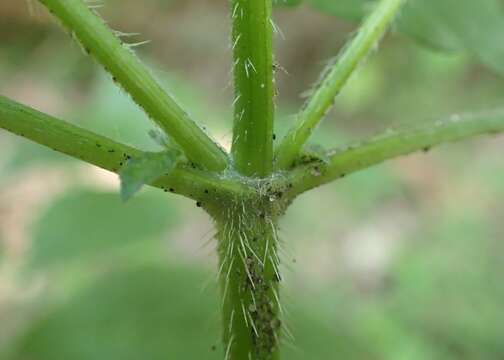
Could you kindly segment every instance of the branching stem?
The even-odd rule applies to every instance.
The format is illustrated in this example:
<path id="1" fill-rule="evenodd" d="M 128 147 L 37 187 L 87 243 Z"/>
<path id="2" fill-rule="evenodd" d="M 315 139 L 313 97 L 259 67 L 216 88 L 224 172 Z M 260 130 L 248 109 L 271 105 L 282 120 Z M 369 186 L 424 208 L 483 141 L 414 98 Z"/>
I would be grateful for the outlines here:
<path id="1" fill-rule="evenodd" d="M 315 156 L 302 162 L 300 156 L 304 144 L 332 105 L 335 98 L 351 75 L 379 41 L 406 0 L 380 0 L 355 37 L 333 65 L 329 66 L 308 102 L 298 115 L 297 124 L 284 138 L 273 157 L 274 90 L 272 44 L 272 0 L 231 0 L 233 28 L 232 39 L 235 84 L 234 123 L 232 152 L 234 167 L 230 167 L 228 156 L 181 108 L 161 87 L 133 53 L 82 0 L 39 0 L 62 21 L 83 46 L 85 50 L 99 62 L 161 128 L 179 144 L 192 164 L 183 163 L 150 185 L 194 199 L 215 219 L 218 229 L 219 277 L 222 287 L 223 339 L 227 360 L 278 360 L 282 330 L 281 307 L 278 291 L 280 281 L 277 230 L 278 220 L 295 197 L 304 192 L 389 159 L 420 150 L 426 150 L 438 144 L 456 141 L 477 135 L 504 132 L 504 110 L 454 117 L 431 125 L 402 131 L 391 131 L 381 136 L 344 149 L 331 151 L 324 158 Z M 0 127 L 58 151 L 116 173 L 131 159 L 146 154 L 140 150 L 119 143 L 0 96 Z"/>
<path id="2" fill-rule="evenodd" d="M 334 64 L 330 64 L 322 76 L 313 93 L 303 108 L 297 116 L 297 122 L 282 140 L 276 152 L 276 168 L 281 169 L 286 169 L 290 167 L 301 151 L 304 145 L 314 130 L 332 106 L 335 98 L 339 93 L 350 77 L 376 46 L 385 33 L 403 4 L 407 0 L 381 0 L 368 18 L 363 23 L 355 37 L 343 51 Z"/>
<path id="3" fill-rule="evenodd" d="M 0 96 L 0 127 L 13 133 L 51 148 L 56 151 L 63 153 L 97 166 L 117 173 L 129 158 L 139 157 L 143 151 L 116 142 L 108 138 L 94 133 L 50 116 Z M 219 194 L 243 195 L 250 191 L 248 187 L 236 181 L 221 178 L 209 172 L 204 172 L 183 164 L 168 175 L 161 178 L 152 184 L 157 187 L 198 200 Z"/>
<path id="4" fill-rule="evenodd" d="M 504 132 L 504 110 L 496 110 L 491 112 L 476 113 L 462 116 L 455 115 L 448 119 L 413 129 L 408 129 L 400 131 L 390 131 L 373 139 L 346 148 L 342 150 L 335 150 L 328 153 L 329 160 L 327 164 L 321 161 L 299 166 L 291 172 L 283 182 L 290 184 L 289 196 L 294 197 L 299 194 L 314 188 L 363 169 L 379 164 L 387 160 L 418 151 L 426 151 L 437 145 L 463 140 L 475 136 L 487 134 L 496 134 Z"/>
<path id="5" fill-rule="evenodd" d="M 163 89 L 136 56 L 133 51 L 116 36 L 107 26 L 103 20 L 99 17 L 81 0 L 40 0 L 63 24 L 82 45 L 85 51 L 97 60 L 112 76 L 115 82 L 124 88 L 138 105 L 142 107 L 149 116 L 154 121 L 182 147 L 189 159 L 208 170 L 219 171 L 227 168 L 227 156 L 223 151 L 189 116 Z"/>

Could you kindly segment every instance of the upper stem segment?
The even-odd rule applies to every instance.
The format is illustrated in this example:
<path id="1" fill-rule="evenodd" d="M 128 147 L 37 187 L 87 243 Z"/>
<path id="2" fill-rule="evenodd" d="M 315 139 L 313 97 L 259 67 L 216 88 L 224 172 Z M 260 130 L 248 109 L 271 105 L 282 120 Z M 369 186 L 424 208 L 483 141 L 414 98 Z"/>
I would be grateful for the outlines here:
<path id="1" fill-rule="evenodd" d="M 86 52 L 95 58 L 132 97 L 135 102 L 144 109 L 149 116 L 182 147 L 189 159 L 207 169 L 216 171 L 223 170 L 227 165 L 227 156 L 222 150 L 189 116 L 163 89 L 135 55 L 131 49 L 121 41 L 93 11 L 81 0 L 40 0 L 51 12 L 60 19 L 64 26 L 70 30 L 83 46 Z"/>
<path id="2" fill-rule="evenodd" d="M 291 166 L 296 157 L 316 127 L 332 106 L 335 98 L 359 65 L 375 47 L 388 28 L 389 24 L 393 21 L 401 6 L 407 0 L 380 0 L 375 9 L 362 25 L 356 36 L 344 50 L 335 63 L 330 64 L 324 72 L 312 95 L 299 114 L 295 127 L 291 129 L 283 139 L 276 153 L 276 166 L 280 169 L 285 169 Z"/>
<path id="3" fill-rule="evenodd" d="M 234 105 L 234 126 L 232 151 L 236 167 L 240 173 L 247 176 L 266 177 L 271 173 L 272 167 L 274 106 L 273 101 L 273 92 L 272 29 L 272 0 L 231 0 L 231 7 L 233 27 L 232 36 L 232 45 L 234 57 L 235 98 Z"/>

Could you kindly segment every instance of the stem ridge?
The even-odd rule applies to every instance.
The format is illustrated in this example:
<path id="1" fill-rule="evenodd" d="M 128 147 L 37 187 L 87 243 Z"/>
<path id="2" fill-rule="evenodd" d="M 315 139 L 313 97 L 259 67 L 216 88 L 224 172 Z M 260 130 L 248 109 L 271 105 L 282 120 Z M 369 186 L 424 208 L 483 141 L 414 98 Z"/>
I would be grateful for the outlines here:
<path id="1" fill-rule="evenodd" d="M 246 176 L 263 178 L 271 174 L 272 168 L 273 150 L 274 92 L 272 42 L 272 0 L 231 0 L 231 14 L 233 26 L 232 33 L 232 46 L 234 62 L 233 68 L 234 72 L 235 94 L 234 105 L 234 122 L 232 152 L 235 166 L 240 173 Z"/>

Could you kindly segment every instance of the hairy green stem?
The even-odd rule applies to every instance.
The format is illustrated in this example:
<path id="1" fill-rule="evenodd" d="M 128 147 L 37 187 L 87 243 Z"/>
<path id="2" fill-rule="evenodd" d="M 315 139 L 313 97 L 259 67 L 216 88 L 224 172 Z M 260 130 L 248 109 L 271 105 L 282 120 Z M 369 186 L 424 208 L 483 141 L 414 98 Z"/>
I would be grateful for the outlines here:
<path id="1" fill-rule="evenodd" d="M 53 13 L 82 45 L 85 51 L 96 59 L 112 76 L 115 82 L 124 88 L 132 97 L 135 102 L 168 134 L 176 141 L 185 152 L 188 158 L 197 164 L 209 170 L 218 171 L 227 168 L 227 156 L 224 152 L 189 116 L 176 102 L 173 98 L 168 95 L 135 55 L 132 49 L 122 42 L 107 26 L 103 20 L 99 17 L 81 0 L 38 0 L 43 4 Z"/>
<path id="2" fill-rule="evenodd" d="M 13 133 L 31 140 L 60 152 L 113 172 L 119 172 L 128 159 L 142 156 L 143 151 L 116 142 L 106 137 L 99 135 L 20 104 L 0 95 L 0 127 Z M 218 177 L 212 173 L 200 171 L 188 165 L 181 164 L 169 174 L 155 181 L 152 185 L 200 201 L 205 201 L 210 197 L 214 198 L 224 194 L 232 196 L 244 195 L 251 191 L 249 187 L 238 182 Z"/>
<path id="3" fill-rule="evenodd" d="M 493 111 L 463 115 L 454 115 L 449 119 L 413 129 L 387 132 L 383 135 L 341 150 L 335 150 L 328 153 L 329 162 L 315 161 L 298 167 L 291 172 L 281 181 L 288 190 L 287 196 L 292 198 L 299 194 L 352 173 L 375 165 L 394 158 L 421 150 L 426 151 L 437 145 L 463 140 L 475 136 L 487 134 L 498 134 L 504 132 L 504 110 Z"/>
<path id="4" fill-rule="evenodd" d="M 231 9 L 233 26 L 232 37 L 232 44 L 234 59 L 235 98 L 234 103 L 234 123 L 232 153 L 237 170 L 244 175 L 254 177 L 266 177 L 271 173 L 273 152 L 273 128 L 274 114 L 273 93 L 272 30 L 272 0 L 231 0 Z"/>
<path id="5" fill-rule="evenodd" d="M 277 250 L 278 242 L 276 229 L 279 213 L 268 197 L 237 198 L 223 211 L 221 206 L 215 217 L 218 229 L 220 269 L 219 273 L 222 295 L 223 329 L 225 360 L 279 360 L 279 342 L 282 327 L 281 310 L 278 289 L 281 278 Z"/>
<path id="6" fill-rule="evenodd" d="M 334 64 L 330 64 L 324 72 L 311 97 L 297 116 L 297 122 L 291 130 L 285 136 L 276 151 L 275 164 L 278 169 L 286 169 L 290 167 L 306 142 L 314 130 L 332 106 L 335 98 L 339 93 L 350 77 L 376 46 L 394 19 L 403 4 L 407 0 L 381 0 L 368 18 L 363 23 L 355 37 L 343 51 Z"/>

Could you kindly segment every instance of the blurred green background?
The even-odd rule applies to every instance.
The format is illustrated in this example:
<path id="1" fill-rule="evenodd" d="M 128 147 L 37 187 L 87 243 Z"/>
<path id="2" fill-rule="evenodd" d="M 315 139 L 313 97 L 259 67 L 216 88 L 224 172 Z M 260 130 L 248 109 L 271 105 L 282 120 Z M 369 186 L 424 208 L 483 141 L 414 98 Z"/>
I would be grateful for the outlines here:
<path id="1" fill-rule="evenodd" d="M 504 228 L 502 222 L 504 211 L 504 137 L 474 140 L 395 160 L 303 195 L 293 205 L 281 224 L 286 322 L 293 336 L 285 336 L 284 359 L 411 360 L 430 359 L 504 359 L 504 306 Z M 206 215 L 191 202 L 150 188 L 125 206 L 119 201 L 117 177 L 0 131 L 0 358 L 8 360 L 173 359 L 222 359 L 213 225 Z M 126 96 L 39 7 L 24 1 L 1 0 L 0 11 L 0 93 L 113 138 L 148 150 L 157 148 L 147 134 L 152 125 Z M 395 35 L 386 37 L 381 48 L 353 78 L 314 140 L 327 146 L 337 146 L 398 125 L 431 121 L 450 114 L 502 106 L 504 79 L 463 55 L 445 54 L 418 47 L 405 37 Z M 109 0 L 100 11 L 115 30 L 141 33 L 130 42 L 152 41 L 136 49 L 169 90 L 226 147 L 231 139 L 231 106 L 229 29 L 226 0 L 145 1 Z M 275 21 L 283 32 L 276 35 L 276 60 L 284 70 L 278 70 L 278 138 L 292 121 L 292 115 L 304 100 L 298 95 L 310 87 L 327 60 L 334 56 L 355 29 L 355 25 L 302 7 L 276 10 Z"/>

